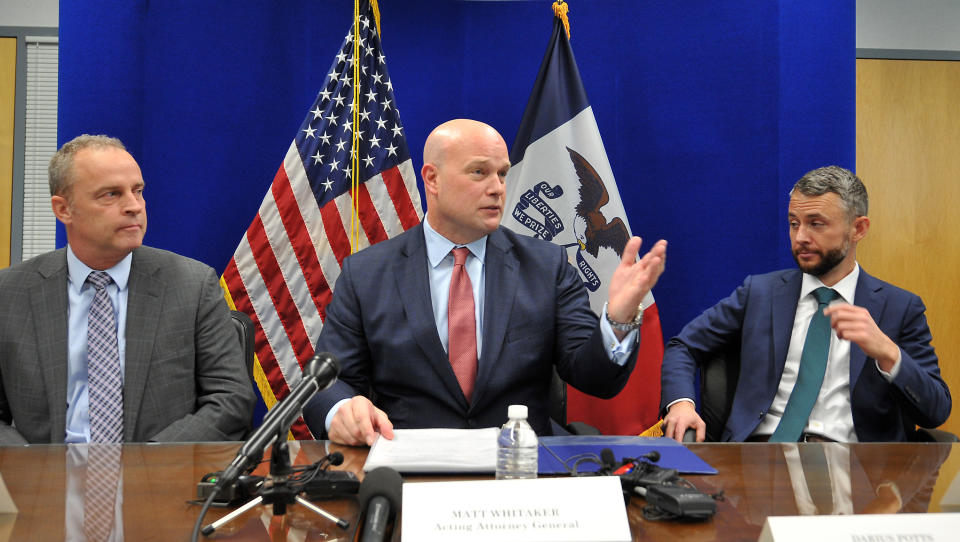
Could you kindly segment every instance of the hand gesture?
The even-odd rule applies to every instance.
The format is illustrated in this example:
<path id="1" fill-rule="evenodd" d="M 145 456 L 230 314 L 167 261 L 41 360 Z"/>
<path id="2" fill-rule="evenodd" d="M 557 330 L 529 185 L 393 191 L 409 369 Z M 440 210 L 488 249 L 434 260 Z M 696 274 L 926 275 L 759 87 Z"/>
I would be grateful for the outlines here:
<path id="1" fill-rule="evenodd" d="M 835 303 L 824 309 L 824 314 L 830 318 L 832 328 L 836 331 L 838 338 L 851 341 L 856 344 L 870 357 L 876 360 L 881 370 L 889 373 L 900 356 L 899 347 L 881 331 L 866 308 L 844 303 Z"/>
<path id="2" fill-rule="evenodd" d="M 608 316 L 615 321 L 625 323 L 633 320 L 638 307 L 644 298 L 656 283 L 665 268 L 667 242 L 663 240 L 658 241 L 642 259 L 637 259 L 642 240 L 638 237 L 632 237 L 625 246 L 620 263 L 614 272 L 610 280 L 609 295 L 607 309 Z"/>

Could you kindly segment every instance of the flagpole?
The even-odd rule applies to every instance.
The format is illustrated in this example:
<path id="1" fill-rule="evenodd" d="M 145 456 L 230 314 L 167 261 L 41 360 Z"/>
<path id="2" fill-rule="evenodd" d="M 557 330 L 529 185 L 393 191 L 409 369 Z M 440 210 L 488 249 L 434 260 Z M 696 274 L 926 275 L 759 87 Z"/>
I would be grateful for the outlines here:
<path id="1" fill-rule="evenodd" d="M 359 249 L 359 177 L 358 173 L 359 157 L 358 147 L 359 143 L 359 89 L 360 83 L 359 79 L 360 65 L 359 47 L 360 37 L 360 0 L 354 0 L 354 19 L 353 60 L 353 112 L 352 121 L 351 174 L 351 230 L 350 237 L 351 255 Z"/>

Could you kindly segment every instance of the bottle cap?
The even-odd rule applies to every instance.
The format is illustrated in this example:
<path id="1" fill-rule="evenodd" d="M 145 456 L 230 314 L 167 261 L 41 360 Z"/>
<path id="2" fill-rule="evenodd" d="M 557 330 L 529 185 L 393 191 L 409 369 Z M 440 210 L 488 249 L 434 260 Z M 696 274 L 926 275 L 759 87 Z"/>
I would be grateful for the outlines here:
<path id="1" fill-rule="evenodd" d="M 521 418 L 526 419 L 528 415 L 528 409 L 526 405 L 509 405 L 508 410 L 508 418 L 513 419 L 517 419 Z"/>

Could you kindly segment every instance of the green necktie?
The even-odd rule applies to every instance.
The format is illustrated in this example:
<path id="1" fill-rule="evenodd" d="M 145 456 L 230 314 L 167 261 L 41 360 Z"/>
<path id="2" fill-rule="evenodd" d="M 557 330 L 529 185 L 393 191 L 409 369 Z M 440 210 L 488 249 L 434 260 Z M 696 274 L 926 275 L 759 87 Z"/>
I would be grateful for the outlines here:
<path id="1" fill-rule="evenodd" d="M 823 380 L 829 352 L 831 333 L 830 319 L 822 313 L 830 302 L 838 297 L 837 292 L 831 288 L 821 287 L 812 291 L 818 302 L 818 306 L 810 322 L 802 351 L 797 381 L 792 391 L 779 424 L 771 437 L 769 442 L 795 442 L 799 440 L 819 393 Z"/>

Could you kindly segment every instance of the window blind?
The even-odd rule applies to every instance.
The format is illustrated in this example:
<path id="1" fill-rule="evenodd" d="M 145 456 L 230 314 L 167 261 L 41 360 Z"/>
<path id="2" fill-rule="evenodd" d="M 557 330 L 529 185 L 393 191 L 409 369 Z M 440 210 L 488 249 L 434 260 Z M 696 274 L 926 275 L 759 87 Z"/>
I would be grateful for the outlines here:
<path id="1" fill-rule="evenodd" d="M 56 37 L 26 37 L 26 85 L 23 212 L 22 245 L 22 261 L 54 249 L 56 242 L 56 220 L 51 210 L 47 168 L 50 158 L 57 148 L 58 51 L 58 42 Z"/>

